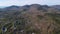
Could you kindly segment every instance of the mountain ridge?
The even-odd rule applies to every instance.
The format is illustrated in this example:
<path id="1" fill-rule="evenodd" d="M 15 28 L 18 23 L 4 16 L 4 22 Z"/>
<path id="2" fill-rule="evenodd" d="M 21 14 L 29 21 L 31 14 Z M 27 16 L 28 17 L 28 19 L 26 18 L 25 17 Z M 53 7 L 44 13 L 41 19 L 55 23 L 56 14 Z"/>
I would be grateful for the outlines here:
<path id="1" fill-rule="evenodd" d="M 31 5 L 17 6 L 12 6 L 1 9 L 0 10 L 0 34 L 2 34 L 2 32 L 6 34 L 60 34 L 60 10 L 49 6 L 47 5 L 31 4 L 33 5 Z"/>

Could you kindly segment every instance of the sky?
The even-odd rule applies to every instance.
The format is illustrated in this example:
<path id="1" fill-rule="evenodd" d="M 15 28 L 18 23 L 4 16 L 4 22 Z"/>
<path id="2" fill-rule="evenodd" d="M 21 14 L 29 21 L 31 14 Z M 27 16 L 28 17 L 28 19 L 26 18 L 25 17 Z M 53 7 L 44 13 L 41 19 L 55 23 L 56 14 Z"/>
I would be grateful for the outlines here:
<path id="1" fill-rule="evenodd" d="M 60 5 L 60 0 L 0 0 L 0 6 L 7 6 L 16 5 L 21 6 L 25 5 L 36 4 L 47 5 Z"/>

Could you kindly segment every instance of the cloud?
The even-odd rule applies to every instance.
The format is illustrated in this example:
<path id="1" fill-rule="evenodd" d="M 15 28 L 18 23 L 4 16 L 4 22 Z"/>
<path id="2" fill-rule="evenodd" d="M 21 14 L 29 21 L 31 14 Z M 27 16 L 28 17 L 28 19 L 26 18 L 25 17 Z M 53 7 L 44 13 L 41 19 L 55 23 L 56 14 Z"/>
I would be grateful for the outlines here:
<path id="1" fill-rule="evenodd" d="M 60 0 L 0 0 L 0 6 L 5 6 L 16 5 L 20 5 L 20 6 L 28 4 L 43 4 L 41 5 L 45 4 L 49 5 L 60 4 Z"/>
<path id="2" fill-rule="evenodd" d="M 40 3 L 40 0 L 36 1 L 38 0 L 1 0 L 0 2 L 0 6 L 2 6 L 6 5 L 4 6 L 8 5 L 6 6 L 13 5 L 20 5 L 31 4 L 36 3 Z"/>

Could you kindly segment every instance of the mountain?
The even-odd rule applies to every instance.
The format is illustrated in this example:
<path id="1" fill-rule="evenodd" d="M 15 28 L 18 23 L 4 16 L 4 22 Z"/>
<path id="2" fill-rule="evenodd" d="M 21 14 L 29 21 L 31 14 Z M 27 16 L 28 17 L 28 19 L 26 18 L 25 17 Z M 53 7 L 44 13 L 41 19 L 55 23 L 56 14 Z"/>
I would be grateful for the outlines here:
<path id="1" fill-rule="evenodd" d="M 60 9 L 60 5 L 52 5 L 54 6 L 50 6 L 57 9 Z"/>
<path id="2" fill-rule="evenodd" d="M 19 10 L 20 6 L 18 6 L 12 5 L 12 6 L 4 8 L 3 10 L 16 10 L 14 11 Z"/>
<path id="3" fill-rule="evenodd" d="M 18 6 L 13 6 L 15 5 L 4 8 L 0 9 L 0 34 L 60 34 L 60 10 L 57 9 L 47 5 L 34 4 L 30 5 Z"/>

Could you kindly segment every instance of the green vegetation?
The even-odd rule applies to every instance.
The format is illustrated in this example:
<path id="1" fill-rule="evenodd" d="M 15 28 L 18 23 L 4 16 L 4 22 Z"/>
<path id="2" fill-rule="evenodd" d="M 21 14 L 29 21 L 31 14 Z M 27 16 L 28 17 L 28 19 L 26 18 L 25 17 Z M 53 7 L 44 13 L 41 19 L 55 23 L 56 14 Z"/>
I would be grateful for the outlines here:
<path id="1" fill-rule="evenodd" d="M 16 34 L 14 33 L 18 34 L 22 34 L 20 33 L 27 34 L 33 34 L 31 33 L 39 34 L 43 34 L 41 33 L 45 34 L 49 33 L 47 34 L 60 34 L 60 11 L 56 9 L 56 10 L 53 8 L 51 8 L 46 5 L 42 6 L 34 4 L 33 5 L 23 6 L 22 8 L 20 7 L 14 6 L 5 8 L 1 10 L 0 8 L 0 34 Z M 7 29 L 5 32 L 1 30 L 3 30 L 4 30 Z M 14 7 L 15 7 L 15 8 L 14 9 Z M 5 29 L 3 29 L 3 28 L 4 28 Z"/>
<path id="2" fill-rule="evenodd" d="M 45 16 L 39 15 L 37 15 L 38 19 L 43 19 L 44 17 Z"/>
<path id="3" fill-rule="evenodd" d="M 60 14 L 56 14 L 55 12 L 55 14 L 51 13 L 46 13 L 47 16 L 48 14 L 49 18 L 50 16 L 52 20 L 53 20 L 58 24 L 60 24 Z"/>

